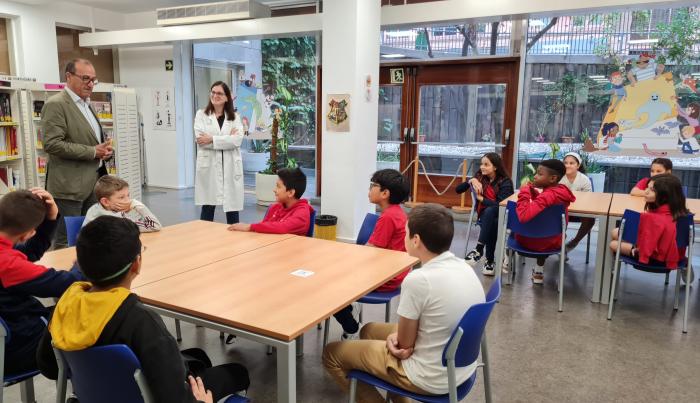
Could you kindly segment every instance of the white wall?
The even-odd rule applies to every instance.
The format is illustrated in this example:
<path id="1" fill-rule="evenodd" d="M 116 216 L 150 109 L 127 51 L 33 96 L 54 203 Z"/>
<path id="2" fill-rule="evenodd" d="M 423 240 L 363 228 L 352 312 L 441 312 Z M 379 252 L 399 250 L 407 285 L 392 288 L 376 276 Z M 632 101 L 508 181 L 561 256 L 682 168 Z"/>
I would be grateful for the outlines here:
<path id="1" fill-rule="evenodd" d="M 164 65 L 166 59 L 173 59 L 173 46 L 134 48 L 120 48 L 118 52 L 121 83 L 136 89 L 138 97 L 139 108 L 144 126 L 145 152 L 148 185 L 175 188 L 183 187 L 178 178 L 178 173 L 182 168 L 178 162 L 178 144 L 176 130 L 169 131 L 153 130 L 151 122 L 153 113 L 151 92 L 152 88 L 175 88 L 175 74 L 171 71 L 166 73 Z M 176 110 L 176 115 L 181 112 Z M 178 120 L 175 124 L 181 124 Z"/>
<path id="2" fill-rule="evenodd" d="M 16 61 L 15 75 L 35 78 L 41 82 L 58 82 L 60 78 L 55 24 L 89 27 L 94 16 L 95 28 L 103 30 L 116 30 L 124 28 L 124 14 L 88 7 L 74 3 L 60 2 L 49 2 L 39 5 L 29 5 L 0 0 L 0 16 L 12 19 L 12 34 L 14 38 L 13 56 Z"/>

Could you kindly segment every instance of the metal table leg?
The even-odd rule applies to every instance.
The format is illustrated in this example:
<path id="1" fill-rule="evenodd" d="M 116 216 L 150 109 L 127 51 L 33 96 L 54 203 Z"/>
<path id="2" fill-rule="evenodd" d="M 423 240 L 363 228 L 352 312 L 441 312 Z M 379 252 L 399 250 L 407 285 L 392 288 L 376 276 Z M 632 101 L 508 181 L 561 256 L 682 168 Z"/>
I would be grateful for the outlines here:
<path id="1" fill-rule="evenodd" d="M 292 341 L 279 345 L 277 349 L 277 401 L 281 403 L 296 403 L 296 341 Z"/>
<path id="2" fill-rule="evenodd" d="M 597 303 L 601 301 L 601 292 L 605 260 L 608 241 L 608 236 L 609 232 L 608 227 L 608 215 L 597 215 L 598 225 L 598 231 L 596 251 L 594 284 L 591 298 L 591 302 Z"/>
<path id="3" fill-rule="evenodd" d="M 503 245 L 504 247 L 506 229 L 504 225 L 505 221 L 505 213 L 506 209 L 505 206 L 499 206 L 498 217 L 498 227 L 497 240 L 495 252 L 495 264 L 496 278 L 501 278 L 503 259 Z"/>

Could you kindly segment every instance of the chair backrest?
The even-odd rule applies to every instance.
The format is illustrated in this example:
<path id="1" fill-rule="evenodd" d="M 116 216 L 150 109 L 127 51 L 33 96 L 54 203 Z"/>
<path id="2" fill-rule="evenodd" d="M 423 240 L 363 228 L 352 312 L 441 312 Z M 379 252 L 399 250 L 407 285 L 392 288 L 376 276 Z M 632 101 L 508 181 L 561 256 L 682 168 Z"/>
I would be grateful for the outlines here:
<path id="1" fill-rule="evenodd" d="M 63 358 L 68 367 L 74 391 L 82 403 L 114 403 L 123 402 L 138 403 L 150 401 L 147 391 L 142 394 L 142 385 L 138 384 L 135 377 L 141 373 L 141 366 L 138 359 L 129 347 L 123 344 L 94 347 L 77 351 L 66 351 L 56 350 Z"/>
<path id="2" fill-rule="evenodd" d="M 357 237 L 356 244 L 361 245 L 365 245 L 368 241 L 373 231 L 377 221 L 379 217 L 378 214 L 368 213 L 365 217 Z"/>
<path id="3" fill-rule="evenodd" d="M 74 246 L 76 242 L 77 237 L 85 219 L 85 216 L 65 216 L 64 219 L 66 227 L 66 231 L 68 240 L 68 246 Z"/>
<path id="4" fill-rule="evenodd" d="M 309 237 L 313 237 L 314 233 L 315 223 L 316 212 L 315 209 L 311 208 L 310 219 L 310 223 L 306 236 Z"/>
<path id="5" fill-rule="evenodd" d="M 453 332 L 443 351 L 443 356 L 442 360 L 443 366 L 447 366 L 447 362 L 450 358 L 454 358 L 456 367 L 462 367 L 470 365 L 477 360 L 480 352 L 482 338 L 486 324 L 496 302 L 500 296 L 501 290 L 501 279 L 499 276 L 492 285 L 487 294 L 484 303 L 476 304 L 471 306 L 464 315 Z"/>
<path id="6" fill-rule="evenodd" d="M 4 338 L 4 344 L 5 344 L 9 343 L 11 336 L 9 327 L 4 320 L 0 316 L 0 337 Z"/>
<path id="7" fill-rule="evenodd" d="M 507 205 L 508 214 L 507 219 L 507 228 L 513 232 L 520 235 L 532 238 L 544 238 L 562 234 L 562 217 L 565 213 L 564 205 L 559 204 L 548 207 L 535 217 L 526 223 L 521 223 L 517 215 L 515 202 L 509 201 Z"/>
<path id="8" fill-rule="evenodd" d="M 641 217 L 641 213 L 631 210 L 625 210 L 622 219 L 624 222 L 623 232 L 621 237 L 622 241 L 633 244 L 637 244 L 638 237 L 639 225 Z M 676 242 L 678 248 L 684 248 L 688 246 L 690 241 L 691 236 L 690 235 L 694 221 L 694 214 L 689 214 L 679 218 L 676 222 Z"/>

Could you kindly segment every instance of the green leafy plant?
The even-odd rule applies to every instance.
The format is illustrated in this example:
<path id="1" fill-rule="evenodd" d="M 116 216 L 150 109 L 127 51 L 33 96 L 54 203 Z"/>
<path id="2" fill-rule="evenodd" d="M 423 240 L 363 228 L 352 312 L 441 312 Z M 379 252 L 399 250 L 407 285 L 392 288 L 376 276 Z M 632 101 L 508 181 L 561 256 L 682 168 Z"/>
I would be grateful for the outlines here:
<path id="1" fill-rule="evenodd" d="M 693 49 L 700 41 L 700 16 L 698 11 L 692 11 L 687 8 L 681 8 L 676 11 L 672 18 L 670 23 L 664 23 L 658 24 L 658 40 L 653 49 L 659 54 L 658 59 L 659 63 L 667 63 L 672 62 L 679 66 L 687 66 L 700 59 Z"/>
<path id="2" fill-rule="evenodd" d="M 523 162 L 523 177 L 521 178 L 520 185 L 521 186 L 534 181 L 534 176 L 536 172 L 536 170 L 535 166 L 526 159 Z"/>
<path id="3" fill-rule="evenodd" d="M 597 163 L 590 153 L 586 152 L 582 150 L 577 151 L 581 157 L 582 161 L 582 165 L 583 165 L 587 173 L 591 174 L 605 172 L 603 167 Z"/>
<path id="4" fill-rule="evenodd" d="M 262 153 L 267 151 L 267 149 L 269 141 L 267 140 L 251 140 L 251 145 L 250 152 L 255 153 Z"/>

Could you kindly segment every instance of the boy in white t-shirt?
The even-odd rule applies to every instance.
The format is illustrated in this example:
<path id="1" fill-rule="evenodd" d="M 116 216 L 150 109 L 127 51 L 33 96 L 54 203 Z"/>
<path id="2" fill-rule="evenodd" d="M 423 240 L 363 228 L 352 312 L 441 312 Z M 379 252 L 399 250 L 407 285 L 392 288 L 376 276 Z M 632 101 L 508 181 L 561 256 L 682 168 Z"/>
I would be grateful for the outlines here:
<path id="1" fill-rule="evenodd" d="M 370 323 L 361 328 L 360 339 L 328 344 L 323 353 L 323 365 L 336 382 L 347 391 L 350 382 L 346 377 L 350 370 L 359 370 L 367 372 L 401 388 L 420 394 L 443 394 L 448 392 L 447 368 L 442 365 L 442 352 L 458 322 L 472 305 L 486 301 L 482 286 L 473 269 L 462 259 L 457 257 L 449 251 L 454 231 L 452 214 L 445 207 L 435 204 L 424 204 L 416 207 L 409 213 L 406 229 L 405 247 L 409 254 L 420 259 L 422 267 L 411 272 L 403 281 L 398 312 L 399 324 Z M 359 382 L 357 388 L 357 400 L 362 403 L 379 403 L 385 401 L 374 387 Z M 476 370 L 476 362 L 466 367 L 457 368 L 456 376 L 458 384 L 464 382 Z M 408 399 L 392 397 L 392 402 L 407 402 Z"/>

